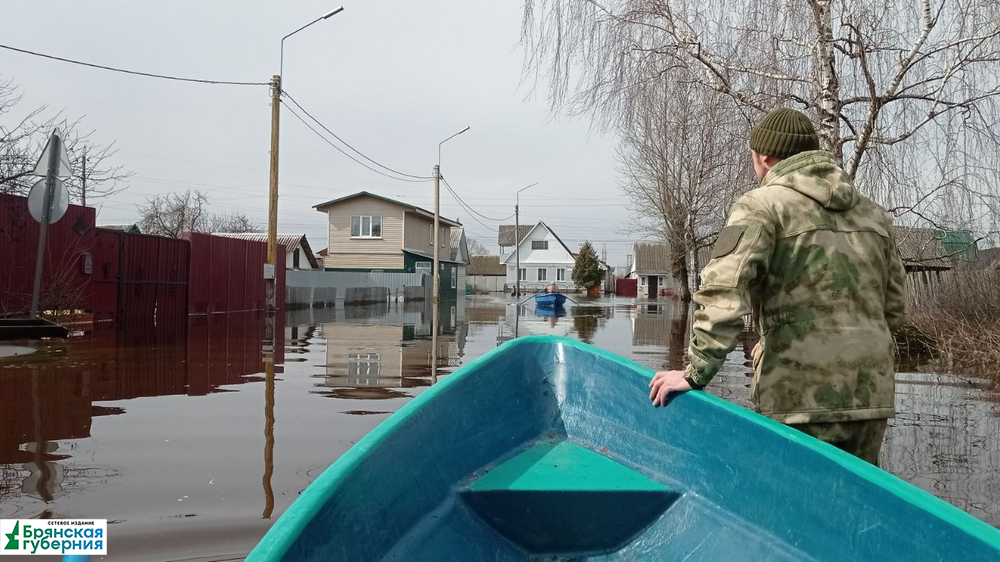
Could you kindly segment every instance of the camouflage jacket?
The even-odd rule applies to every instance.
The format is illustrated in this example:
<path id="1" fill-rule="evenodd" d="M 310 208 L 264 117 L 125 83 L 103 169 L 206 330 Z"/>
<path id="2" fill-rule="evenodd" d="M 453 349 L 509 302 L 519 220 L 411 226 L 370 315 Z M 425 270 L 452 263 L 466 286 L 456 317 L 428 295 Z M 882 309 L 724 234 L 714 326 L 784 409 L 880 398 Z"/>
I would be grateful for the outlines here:
<path id="1" fill-rule="evenodd" d="M 755 359 L 751 399 L 759 413 L 785 423 L 813 423 L 885 418 L 894 415 L 893 331 L 901 327 L 905 317 L 904 268 L 892 234 L 892 220 L 882 208 L 859 194 L 832 154 L 825 151 L 808 151 L 783 160 L 766 175 L 760 187 L 744 195 L 735 204 L 702 274 L 703 288 L 693 297 L 697 305 L 687 375 L 702 385 L 711 380 L 734 347 L 743 327 L 743 317 L 751 312 L 761 334 L 763 351 Z"/>

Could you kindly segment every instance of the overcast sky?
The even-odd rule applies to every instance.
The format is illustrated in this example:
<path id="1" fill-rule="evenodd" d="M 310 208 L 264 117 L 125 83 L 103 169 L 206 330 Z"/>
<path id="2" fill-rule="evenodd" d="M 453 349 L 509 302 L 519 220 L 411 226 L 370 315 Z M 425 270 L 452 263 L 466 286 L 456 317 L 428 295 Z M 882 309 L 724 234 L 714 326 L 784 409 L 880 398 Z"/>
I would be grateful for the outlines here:
<path id="1" fill-rule="evenodd" d="M 539 185 L 521 194 L 522 223 L 544 220 L 573 249 L 589 238 L 600 253 L 605 243 L 611 265 L 624 265 L 631 237 L 622 233 L 630 214 L 617 186 L 614 138 L 591 130 L 589 122 L 552 115 L 548 108 L 546 84 L 523 79 L 523 49 L 519 44 L 522 9 L 519 2 L 365 0 L 299 1 L 61 1 L 4 3 L 1 43 L 64 57 L 148 72 L 221 80 L 265 82 L 278 72 L 280 38 L 343 2 L 345 10 L 285 41 L 284 85 L 287 92 L 338 135 L 378 161 L 408 174 L 431 175 L 440 141 L 469 124 L 473 129 L 443 145 L 442 173 L 466 202 L 487 217 L 502 218 L 513 214 L 515 190 L 536 181 Z M 71 117 L 84 116 L 83 127 L 95 129 L 97 143 L 118 142 L 117 162 L 135 173 L 126 192 L 98 202 L 100 223 L 135 222 L 135 206 L 154 194 L 195 189 L 205 190 L 215 213 L 239 210 L 266 225 L 270 112 L 267 87 L 190 84 L 110 73 L 0 50 L 0 77 L 12 79 L 23 91 L 22 111 L 44 104 Z M 343 157 L 284 110 L 281 127 L 279 233 L 306 233 L 316 251 L 326 246 L 325 216 L 311 206 L 364 189 L 433 210 L 433 183 L 403 183 L 380 176 Z M 469 216 L 442 187 L 442 214 L 466 224 L 468 235 L 496 251 L 496 221 Z"/>

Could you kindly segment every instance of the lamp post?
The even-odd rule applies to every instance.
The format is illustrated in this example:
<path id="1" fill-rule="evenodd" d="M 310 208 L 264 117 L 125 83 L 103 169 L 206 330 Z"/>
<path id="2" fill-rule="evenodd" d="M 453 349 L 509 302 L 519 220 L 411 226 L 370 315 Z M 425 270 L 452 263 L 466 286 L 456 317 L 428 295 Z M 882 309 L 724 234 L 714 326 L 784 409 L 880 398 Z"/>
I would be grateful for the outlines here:
<path id="1" fill-rule="evenodd" d="M 264 272 L 266 292 L 266 307 L 269 314 L 273 314 L 276 307 L 276 270 L 277 265 L 276 246 L 278 186 L 280 99 L 282 84 L 281 80 L 283 71 L 283 53 L 284 41 L 295 34 L 320 21 L 325 20 L 343 11 L 342 5 L 330 11 L 281 38 L 280 47 L 279 74 L 272 77 L 271 86 L 272 101 L 270 167 L 267 250 L 267 261 Z"/>
<path id="2" fill-rule="evenodd" d="M 514 234 L 515 242 L 516 264 L 516 296 L 521 297 L 520 288 L 520 269 L 519 250 L 521 239 L 520 241 L 519 228 L 519 193 L 531 187 L 536 186 L 538 181 L 518 190 L 516 193 L 515 216 L 515 230 Z"/>
<path id="3" fill-rule="evenodd" d="M 438 343 L 437 338 L 438 334 L 439 314 L 440 262 L 439 256 L 440 248 L 439 238 L 440 234 L 440 184 L 441 176 L 440 172 L 441 152 L 442 145 L 449 140 L 469 130 L 472 127 L 468 126 L 460 131 L 451 135 L 439 143 L 438 150 L 438 162 L 434 167 L 435 189 L 434 227 L 433 242 L 433 294 L 432 317 L 432 343 L 431 372 L 432 384 L 437 382 L 436 367 L 438 351 Z"/>

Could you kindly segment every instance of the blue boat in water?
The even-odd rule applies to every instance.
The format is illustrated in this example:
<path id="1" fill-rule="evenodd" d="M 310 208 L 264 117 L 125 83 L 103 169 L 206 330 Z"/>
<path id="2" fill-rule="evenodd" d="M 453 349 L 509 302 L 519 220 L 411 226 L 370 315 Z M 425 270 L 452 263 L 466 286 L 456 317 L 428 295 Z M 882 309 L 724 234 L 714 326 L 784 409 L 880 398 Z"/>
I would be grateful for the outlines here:
<path id="1" fill-rule="evenodd" d="M 567 299 L 565 295 L 561 293 L 538 293 L 534 295 L 536 307 L 546 307 L 551 308 L 563 306 Z"/>
<path id="2" fill-rule="evenodd" d="M 552 335 L 515 339 L 459 369 L 403 407 L 345 453 L 300 495 L 250 554 L 249 561 L 518 561 L 543 559 L 733 561 L 995 561 L 1000 559 L 1000 531 L 883 471 L 817 440 L 704 392 L 691 392 L 675 397 L 667 407 L 653 408 L 647 398 L 651 370 L 586 344 Z"/>

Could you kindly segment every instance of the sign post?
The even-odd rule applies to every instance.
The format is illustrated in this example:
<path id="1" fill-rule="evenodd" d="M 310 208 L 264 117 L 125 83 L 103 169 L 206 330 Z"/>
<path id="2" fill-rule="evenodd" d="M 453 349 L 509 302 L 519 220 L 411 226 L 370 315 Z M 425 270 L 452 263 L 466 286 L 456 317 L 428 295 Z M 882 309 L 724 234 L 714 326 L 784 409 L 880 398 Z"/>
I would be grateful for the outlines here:
<path id="1" fill-rule="evenodd" d="M 34 319 L 38 317 L 46 237 L 48 225 L 62 217 L 62 213 L 54 217 L 52 208 L 55 200 L 57 187 L 60 191 L 60 199 L 69 199 L 64 195 L 65 188 L 57 179 L 57 175 L 71 175 L 71 169 L 64 145 L 57 132 L 53 132 L 46 148 L 35 167 L 34 174 L 45 176 L 40 219 L 39 241 L 36 262 L 30 318 Z"/>

